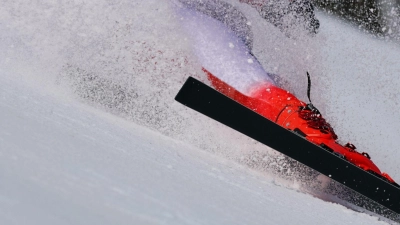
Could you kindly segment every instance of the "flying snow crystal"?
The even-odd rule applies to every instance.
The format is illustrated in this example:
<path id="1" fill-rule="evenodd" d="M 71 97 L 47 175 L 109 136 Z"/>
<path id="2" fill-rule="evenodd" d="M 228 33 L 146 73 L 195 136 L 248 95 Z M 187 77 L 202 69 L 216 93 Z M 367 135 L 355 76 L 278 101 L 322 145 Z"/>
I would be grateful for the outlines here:
<path id="1" fill-rule="evenodd" d="M 248 63 L 252 64 L 253 62 L 253 60 L 251 59 L 246 60 L 248 61 Z"/>
<path id="2" fill-rule="evenodd" d="M 235 46 L 233 43 L 229 43 L 229 46 L 230 48 L 234 48 Z"/>
<path id="3" fill-rule="evenodd" d="M 246 24 L 250 26 L 252 25 L 250 21 L 249 20 Z"/>

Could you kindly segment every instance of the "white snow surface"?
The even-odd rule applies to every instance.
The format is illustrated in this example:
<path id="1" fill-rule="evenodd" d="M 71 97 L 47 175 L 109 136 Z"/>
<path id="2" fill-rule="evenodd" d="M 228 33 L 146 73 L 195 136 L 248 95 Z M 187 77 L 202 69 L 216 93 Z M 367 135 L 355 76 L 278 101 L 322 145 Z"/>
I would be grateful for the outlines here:
<path id="1" fill-rule="evenodd" d="M 329 203 L 300 192 L 277 185 L 269 178 L 256 173 L 228 160 L 205 153 L 198 149 L 145 128 L 75 102 L 53 97 L 50 93 L 43 93 L 37 90 L 28 88 L 15 81 L 2 77 L 0 87 L 1 102 L 0 107 L 2 117 L 0 135 L 0 178 L 2 182 L 0 193 L 1 224 L 348 224 L 384 224 L 375 217 L 355 212 L 337 204 Z"/>
<path id="2" fill-rule="evenodd" d="M 262 152 L 274 156 L 273 151 L 174 102 L 173 97 L 188 74 L 202 78 L 201 66 L 192 53 L 191 44 L 179 25 L 167 0 L 127 1 L 112 2 L 101 0 L 92 3 L 80 1 L 52 2 L 1 1 L 0 16 L 0 178 L 0 224 L 340 224 L 387 224 L 387 220 L 364 213 L 360 213 L 336 203 L 328 202 L 303 192 L 296 184 L 287 185 L 272 173 L 250 163 L 257 163 L 253 156 Z M 396 180 L 400 181 L 398 129 L 400 122 L 396 114 L 399 110 L 399 46 L 371 38 L 349 26 L 319 13 L 322 31 L 314 38 L 289 39 L 276 28 L 262 20 L 251 7 L 236 3 L 251 21 L 255 35 L 254 53 L 266 70 L 281 75 L 290 82 L 295 93 L 305 100 L 305 86 L 304 71 L 309 70 L 313 76 L 313 102 L 320 107 L 339 135 L 348 138 L 361 149 L 370 153 L 374 162 Z"/>

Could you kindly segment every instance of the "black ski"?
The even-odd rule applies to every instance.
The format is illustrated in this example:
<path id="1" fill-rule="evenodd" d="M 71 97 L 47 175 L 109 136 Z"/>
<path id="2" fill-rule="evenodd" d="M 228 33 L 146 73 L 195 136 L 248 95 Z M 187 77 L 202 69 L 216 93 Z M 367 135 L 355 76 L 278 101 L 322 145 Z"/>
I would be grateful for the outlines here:
<path id="1" fill-rule="evenodd" d="M 191 77 L 189 77 L 175 98 L 176 101 L 240 132 L 274 149 L 323 174 L 397 213 L 400 213 L 400 189 L 384 180 L 359 168 L 345 160 L 322 148 L 308 141 L 299 135 L 280 126 L 258 114 L 201 82 Z"/>

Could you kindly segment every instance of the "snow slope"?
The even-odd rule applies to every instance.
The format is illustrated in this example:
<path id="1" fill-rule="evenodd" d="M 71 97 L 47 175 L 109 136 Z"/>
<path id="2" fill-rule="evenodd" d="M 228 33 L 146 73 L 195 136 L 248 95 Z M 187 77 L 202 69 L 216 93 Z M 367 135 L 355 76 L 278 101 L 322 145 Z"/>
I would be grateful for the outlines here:
<path id="1" fill-rule="evenodd" d="M 1 224 L 385 224 L 378 217 L 348 209 L 335 203 L 330 203 L 301 192 L 297 184 L 286 185 L 263 164 L 263 156 L 275 157 L 273 151 L 187 109 L 173 101 L 173 97 L 187 75 L 201 76 L 201 67 L 191 53 L 190 42 L 181 30 L 167 1 L 154 0 L 109 2 L 100 0 L 95 2 L 44 2 L 2 1 L 0 12 L 0 67 L 0 177 L 0 204 Z M 255 54 L 267 70 L 281 74 L 293 83 L 293 88 L 300 96 L 304 87 L 303 71 L 310 70 L 314 76 L 313 102 L 322 106 L 340 135 L 350 137 L 357 146 L 363 145 L 377 164 L 399 181 L 400 174 L 395 149 L 398 144 L 396 129 L 400 124 L 392 115 L 392 111 L 398 111 L 397 80 L 393 79 L 399 68 L 395 64 L 398 47 L 371 39 L 330 18 L 320 15 L 322 30 L 315 39 L 289 40 L 275 28 L 258 17 L 250 7 L 240 6 L 251 20 L 255 35 Z M 356 116 L 367 107 L 343 107 L 347 105 L 357 105 L 360 98 L 370 109 L 365 117 Z M 373 137 L 364 128 L 379 133 Z M 375 120 L 360 121 L 368 116 Z M 381 106 L 384 99 L 392 100 Z"/>
<path id="2" fill-rule="evenodd" d="M 384 224 L 375 217 L 347 209 L 341 205 L 325 202 L 306 194 L 275 184 L 270 178 L 256 173 L 228 160 L 205 153 L 198 149 L 145 128 L 70 100 L 51 96 L 53 94 L 30 88 L 2 74 L 0 85 L 0 110 L 1 114 L 0 147 L 0 175 L 2 182 L 0 193 L 1 224 L 257 224 L 349 224 Z"/>

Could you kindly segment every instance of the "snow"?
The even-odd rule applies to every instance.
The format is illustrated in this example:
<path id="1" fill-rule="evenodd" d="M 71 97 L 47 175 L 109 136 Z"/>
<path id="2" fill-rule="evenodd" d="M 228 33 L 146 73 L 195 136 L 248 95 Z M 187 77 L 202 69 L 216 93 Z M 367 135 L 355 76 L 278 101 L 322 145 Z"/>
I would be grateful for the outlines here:
<path id="1" fill-rule="evenodd" d="M 181 22 L 186 34 L 191 38 L 194 51 L 197 59 L 205 69 L 237 90 L 243 93 L 248 94 L 253 86 L 262 82 L 274 82 L 259 63 L 251 63 L 258 60 L 251 55 L 247 45 L 226 26 L 219 21 L 194 10 L 183 7 L 175 6 L 178 16 L 182 18 Z M 220 34 L 216 38 L 216 33 Z"/>
<path id="2" fill-rule="evenodd" d="M 304 192 L 299 184 L 289 184 L 259 165 L 251 166 L 250 161 L 263 153 L 274 154 L 271 150 L 175 103 L 173 97 L 186 76 L 202 74 L 200 68 L 190 52 L 190 44 L 179 30 L 166 1 L 150 0 L 112 3 L 106 1 L 57 3 L 5 2 L 0 10 L 0 47 L 0 163 L 0 224 L 331 224 L 388 224 L 385 220 L 369 213 L 362 213 Z M 322 28 L 313 48 L 302 51 L 309 43 L 293 42 L 253 15 L 251 25 L 269 31 L 270 42 L 281 40 L 277 46 L 265 46 L 271 53 L 260 60 L 266 68 L 282 74 L 297 84 L 303 77 L 289 77 L 290 72 L 298 69 L 297 75 L 310 62 L 318 58 L 321 64 L 310 69 L 316 76 L 313 103 L 329 101 L 324 107 L 341 136 L 351 136 L 357 146 L 364 144 L 376 164 L 399 181 L 397 129 L 400 123 L 391 113 L 398 110 L 398 80 L 393 79 L 399 68 L 396 64 L 398 48 L 394 45 L 372 39 L 333 19 L 320 15 Z M 328 78 L 328 92 L 322 92 L 317 85 Z M 264 50 L 259 46 L 268 40 L 255 41 L 257 57 Z M 123 101 L 120 92 L 132 97 L 132 101 Z M 377 137 L 365 131 L 365 127 L 373 128 Z M 358 116 L 365 108 L 374 109 L 362 116 Z M 359 121 L 364 118 L 374 118 L 377 122 Z M 356 105 L 359 99 L 369 105 Z M 252 13 L 251 9 L 244 7 L 245 13 Z M 297 91 L 303 90 L 300 85 L 293 88 Z M 323 45 L 322 53 L 314 52 Z M 116 99 L 122 104 L 109 104 Z M 384 105 L 382 99 L 392 99 Z M 308 55 L 301 60 L 295 56 Z"/>
<path id="3" fill-rule="evenodd" d="M 400 82 L 398 75 L 400 71 L 398 64 L 400 57 L 400 47 L 398 43 L 391 43 L 369 37 L 361 32 L 354 31 L 354 27 L 348 26 L 328 19 L 323 23 L 331 29 L 321 30 L 321 38 L 327 38 L 322 46 L 320 62 L 325 68 L 320 72 L 327 82 L 335 85 L 328 85 L 319 100 L 326 100 L 326 112 L 339 136 L 348 138 L 341 141 L 346 142 L 352 142 L 361 151 L 368 152 L 379 167 L 391 175 L 393 179 L 400 180 L 400 168 L 397 161 L 399 154 L 398 147 L 400 143 L 398 138 L 400 122 L 400 117 L 394 116 L 400 109 L 400 97 L 398 89 Z"/>
<path id="4" fill-rule="evenodd" d="M 145 128 L 71 100 L 53 97 L 50 93 L 45 93 L 22 85 L 17 81 L 1 76 L 0 89 L 0 111 L 2 115 L 0 135 L 1 139 L 0 167 L 2 184 L 0 190 L 1 224 L 262 224 L 345 224 L 349 222 L 353 224 L 385 224 L 374 217 L 347 209 L 343 206 L 323 201 L 306 194 L 277 185 L 269 178 L 248 169 L 231 161 L 208 154 L 199 149 Z"/>

